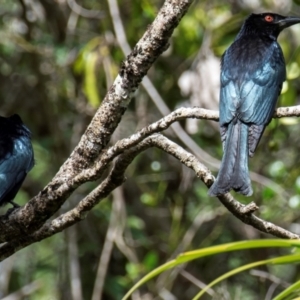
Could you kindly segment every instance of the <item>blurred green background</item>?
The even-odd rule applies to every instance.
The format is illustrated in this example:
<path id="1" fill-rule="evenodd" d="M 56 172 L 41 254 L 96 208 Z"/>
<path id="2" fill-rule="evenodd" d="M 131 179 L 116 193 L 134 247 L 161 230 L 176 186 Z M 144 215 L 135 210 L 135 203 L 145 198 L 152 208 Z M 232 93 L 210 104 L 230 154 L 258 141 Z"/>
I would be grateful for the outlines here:
<path id="1" fill-rule="evenodd" d="M 232 241 L 267 237 L 237 220 L 221 206 L 217 199 L 208 197 L 206 188 L 194 173 L 160 150 L 150 149 L 137 157 L 128 170 L 126 183 L 96 207 L 83 222 L 48 239 L 20 251 L 0 264 L 0 298 L 15 292 L 17 299 L 119 299 L 143 275 L 181 252 Z M 71 0 L 0 0 L 0 115 L 7 116 L 17 112 L 32 131 L 36 162 L 15 201 L 22 205 L 40 191 L 54 175 L 76 145 L 117 74 L 124 56 L 117 42 L 107 1 L 81 0 L 77 4 Z M 300 1 L 203 0 L 194 2 L 174 33 L 170 47 L 158 60 L 148 72 L 149 77 L 171 111 L 180 106 L 197 106 L 213 109 L 218 109 L 219 59 L 224 51 L 232 42 L 246 16 L 252 12 L 272 11 L 285 15 L 300 15 Z M 259 216 L 298 233 L 300 216 L 300 140 L 298 118 L 272 120 L 266 130 L 255 155 L 250 161 L 250 168 L 253 172 L 254 195 L 250 199 L 235 195 L 243 204 L 254 200 L 260 207 Z M 131 299 L 189 299 L 198 292 L 200 283 L 207 283 L 227 271 L 245 263 L 283 254 L 282 250 L 261 249 L 227 254 L 196 261 L 159 277 L 143 287 Z M 299 266 L 259 268 L 259 272 L 245 272 L 216 287 L 213 295 L 205 299 L 269 299 L 300 277 Z M 279 106 L 299 105 L 300 83 L 300 24 L 281 33 L 279 40 L 286 58 L 288 79 L 284 86 Z M 132 48 L 153 20 L 162 4 L 162 0 L 119 0 L 119 8 L 129 44 Z M 140 87 L 111 140 L 110 144 L 163 117 L 144 88 Z M 180 123 L 202 149 L 220 160 L 222 152 L 217 123 L 188 120 Z M 100 182 L 86 184 L 78 189 L 56 215 L 65 212 L 72 207 Z M 187 149 L 172 131 L 168 129 L 167 136 Z M 275 285 L 270 275 L 281 278 Z"/>

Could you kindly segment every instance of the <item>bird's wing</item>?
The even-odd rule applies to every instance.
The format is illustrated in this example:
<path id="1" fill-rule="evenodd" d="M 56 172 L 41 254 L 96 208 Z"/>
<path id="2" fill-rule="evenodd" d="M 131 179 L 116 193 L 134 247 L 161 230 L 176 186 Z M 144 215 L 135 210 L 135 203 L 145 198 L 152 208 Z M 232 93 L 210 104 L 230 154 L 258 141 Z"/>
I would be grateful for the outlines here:
<path id="1" fill-rule="evenodd" d="M 262 67 L 255 72 L 250 78 L 242 83 L 239 91 L 240 99 L 240 105 L 237 112 L 240 120 L 246 123 L 253 123 L 256 125 L 267 125 L 273 115 L 278 97 L 281 91 L 283 81 L 285 80 L 285 66 L 283 62 L 278 61 L 277 65 L 271 61 L 264 63 Z"/>
<path id="2" fill-rule="evenodd" d="M 30 147 L 25 147 L 23 141 L 17 140 L 14 144 L 14 148 L 12 152 L 5 154 L 7 155 L 0 160 L 0 205 L 13 199 L 19 188 L 25 178 L 27 174 L 33 166 L 33 152 L 30 143 Z"/>
<path id="3" fill-rule="evenodd" d="M 257 68 L 254 72 L 248 73 L 246 67 L 241 67 L 240 72 L 234 72 L 228 67 L 221 72 L 220 108 L 220 117 L 221 133 L 223 133 L 223 144 L 226 140 L 227 126 L 235 118 L 249 124 L 251 130 L 249 130 L 249 153 L 251 157 L 255 150 L 266 125 L 269 123 L 274 112 L 278 96 L 280 93 L 286 74 L 284 60 L 278 51 L 277 54 L 272 55 Z"/>
<path id="4" fill-rule="evenodd" d="M 220 121 L 221 125 L 229 123 L 236 117 L 245 123 L 253 123 L 259 125 L 267 125 L 272 115 L 275 108 L 278 96 L 280 93 L 282 85 L 286 75 L 285 70 L 285 65 L 283 59 L 271 56 L 268 60 L 263 63 L 256 71 L 250 74 L 247 73 L 247 68 L 245 67 L 238 72 L 231 72 L 230 67 L 222 70 L 221 75 L 220 106 Z"/>

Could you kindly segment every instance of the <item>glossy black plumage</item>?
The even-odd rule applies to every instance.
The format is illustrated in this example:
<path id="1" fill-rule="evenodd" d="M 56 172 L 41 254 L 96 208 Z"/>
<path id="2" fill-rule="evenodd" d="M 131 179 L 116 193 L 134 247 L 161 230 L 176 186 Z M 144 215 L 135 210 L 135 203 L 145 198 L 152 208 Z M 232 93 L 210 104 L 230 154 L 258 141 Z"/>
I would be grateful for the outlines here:
<path id="1" fill-rule="evenodd" d="M 251 14 L 245 21 L 233 44 L 226 50 L 222 58 L 221 66 L 220 115 L 220 129 L 224 152 L 218 176 L 208 193 L 211 197 L 227 193 L 232 189 L 244 195 L 249 196 L 253 193 L 248 168 L 248 156 L 253 156 L 265 128 L 271 120 L 286 74 L 284 58 L 280 46 L 277 42 L 277 38 L 280 32 L 285 28 L 300 22 L 300 18 L 283 16 L 271 13 Z"/>
<path id="2" fill-rule="evenodd" d="M 12 200 L 13 200 L 21 186 L 27 174 L 32 168 L 34 165 L 34 155 L 31 142 L 31 134 L 28 128 L 23 123 L 21 119 L 18 115 L 13 115 L 7 118 L 3 117 L 0 117 L 0 206 L 10 202 L 12 205 L 17 206 Z"/>

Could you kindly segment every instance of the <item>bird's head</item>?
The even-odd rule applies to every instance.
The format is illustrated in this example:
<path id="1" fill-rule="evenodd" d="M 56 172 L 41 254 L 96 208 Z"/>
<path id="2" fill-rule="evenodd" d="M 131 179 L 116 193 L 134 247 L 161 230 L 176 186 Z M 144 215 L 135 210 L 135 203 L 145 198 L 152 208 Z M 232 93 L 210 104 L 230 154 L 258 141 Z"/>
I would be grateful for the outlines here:
<path id="1" fill-rule="evenodd" d="M 244 32 L 254 33 L 259 34 L 259 33 L 271 36 L 277 38 L 279 34 L 282 30 L 295 24 L 300 23 L 300 18 L 291 16 L 283 16 L 278 14 L 272 13 L 266 12 L 268 13 L 255 14 L 251 14 L 245 21 L 243 28 Z"/>
<path id="2" fill-rule="evenodd" d="M 15 124 L 22 125 L 23 125 L 23 123 L 21 117 L 17 114 L 15 114 L 13 115 L 9 117 L 8 116 L 9 121 Z"/>
<path id="3" fill-rule="evenodd" d="M 9 127 L 12 133 L 18 136 L 23 135 L 30 137 L 31 135 L 31 134 L 30 130 L 26 127 L 22 121 L 21 117 L 17 114 L 15 114 L 7 118 L 1 117 L 1 119 L 6 119 L 7 126 Z M 2 122 L 4 122 L 3 120 Z"/>

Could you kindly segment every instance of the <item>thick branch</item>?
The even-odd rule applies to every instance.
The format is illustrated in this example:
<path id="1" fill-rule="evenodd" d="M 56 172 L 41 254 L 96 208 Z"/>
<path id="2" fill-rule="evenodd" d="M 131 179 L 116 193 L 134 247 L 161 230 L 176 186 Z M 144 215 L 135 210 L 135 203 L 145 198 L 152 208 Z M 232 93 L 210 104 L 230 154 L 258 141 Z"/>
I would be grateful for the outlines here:
<path id="1" fill-rule="evenodd" d="M 144 35 L 139 41 L 123 63 L 119 75 L 105 97 L 102 104 L 87 129 L 80 142 L 68 160 L 61 169 L 58 176 L 71 168 L 74 172 L 85 168 L 92 163 L 109 141 L 112 134 L 119 123 L 131 99 L 133 94 L 148 71 L 154 62 L 160 55 L 164 51 L 169 47 L 169 39 L 180 20 L 186 12 L 192 1 L 184 0 L 166 0 L 154 21 L 148 28 Z"/>
<path id="2" fill-rule="evenodd" d="M 154 21 L 148 28 L 144 35 L 136 45 L 131 54 L 129 54 L 123 63 L 119 74 L 103 101 L 99 109 L 95 115 L 78 145 L 53 179 L 41 193 L 26 204 L 23 208 L 16 210 L 0 219 L 0 241 L 5 241 L 10 240 L 25 232 L 28 234 L 36 230 L 59 209 L 64 202 L 78 186 L 78 182 L 74 181 L 73 178 L 84 169 L 92 166 L 108 143 L 112 134 L 118 125 L 132 97 L 132 95 L 149 69 L 162 52 L 166 50 L 168 46 L 168 41 L 171 36 L 174 29 L 178 24 L 193 0 L 166 0 Z"/>
<path id="3" fill-rule="evenodd" d="M 17 251 L 33 243 L 37 242 L 53 235 L 83 220 L 89 211 L 103 199 L 107 197 L 114 189 L 123 183 L 125 179 L 124 174 L 126 169 L 137 155 L 141 152 L 150 147 L 151 137 L 143 141 L 138 145 L 125 152 L 125 153 L 119 156 L 114 165 L 114 166 L 105 180 L 94 190 L 87 196 L 73 209 L 51 221 L 45 224 L 35 232 L 29 235 L 24 236 L 21 238 L 18 237 L 11 241 L 6 243 L 0 247 L 0 262 Z"/>

